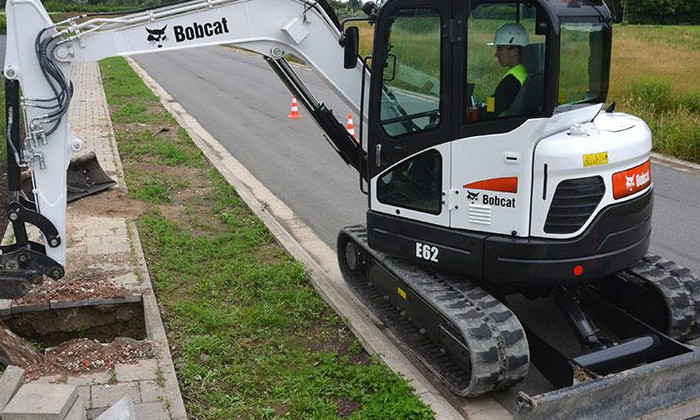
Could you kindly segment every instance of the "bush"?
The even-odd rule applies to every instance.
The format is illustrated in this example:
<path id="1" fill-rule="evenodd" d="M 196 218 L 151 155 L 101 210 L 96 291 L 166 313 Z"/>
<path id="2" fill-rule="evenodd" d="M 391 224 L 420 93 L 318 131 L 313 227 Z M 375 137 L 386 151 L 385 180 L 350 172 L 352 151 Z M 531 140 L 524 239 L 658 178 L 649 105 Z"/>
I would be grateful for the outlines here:
<path id="1" fill-rule="evenodd" d="M 686 96 L 681 99 L 681 104 L 686 107 L 692 112 L 700 114 L 700 90 L 690 92 L 690 93 Z"/>
<path id="2" fill-rule="evenodd" d="M 644 103 L 658 111 L 668 109 L 674 106 L 671 94 L 671 85 L 667 81 L 650 79 L 633 79 L 629 85 L 629 91 L 635 101 Z"/>
<path id="3" fill-rule="evenodd" d="M 626 9 L 625 7 L 626 19 L 631 23 L 654 24 L 677 24 L 681 23 L 694 24 L 700 24 L 700 0 L 626 0 Z"/>

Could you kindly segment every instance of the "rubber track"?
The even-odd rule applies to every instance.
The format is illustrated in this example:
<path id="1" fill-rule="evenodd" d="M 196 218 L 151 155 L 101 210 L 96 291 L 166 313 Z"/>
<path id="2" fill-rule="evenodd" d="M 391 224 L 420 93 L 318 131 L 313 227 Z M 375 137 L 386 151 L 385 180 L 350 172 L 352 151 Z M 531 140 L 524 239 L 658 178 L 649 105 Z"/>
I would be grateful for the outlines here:
<path id="1" fill-rule="evenodd" d="M 663 295 L 669 314 L 669 328 L 668 335 L 678 340 L 683 341 L 695 338 L 700 336 L 700 286 L 700 280 L 688 269 L 679 266 L 675 263 L 664 259 L 657 255 L 647 255 L 634 266 L 624 271 L 650 284 Z"/>
<path id="2" fill-rule="evenodd" d="M 453 391 L 462 396 L 477 396 L 493 391 L 507 388 L 523 379 L 529 369 L 529 348 L 523 328 L 516 316 L 504 305 L 469 280 L 441 274 L 369 248 L 364 227 L 350 227 L 341 231 L 353 239 L 376 263 L 381 265 L 401 279 L 415 292 L 459 329 L 463 339 L 470 351 L 471 365 L 471 378 L 459 378 L 465 374 L 456 364 L 451 369 L 459 369 L 463 373 L 452 372 L 453 378 L 445 377 L 445 366 L 434 366 L 435 358 L 425 356 L 425 352 L 418 349 L 412 349 L 427 366 L 445 380 Z M 439 351 L 433 343 L 432 352 Z M 416 329 L 412 324 L 409 328 Z M 449 358 L 443 357 L 450 363 Z"/>

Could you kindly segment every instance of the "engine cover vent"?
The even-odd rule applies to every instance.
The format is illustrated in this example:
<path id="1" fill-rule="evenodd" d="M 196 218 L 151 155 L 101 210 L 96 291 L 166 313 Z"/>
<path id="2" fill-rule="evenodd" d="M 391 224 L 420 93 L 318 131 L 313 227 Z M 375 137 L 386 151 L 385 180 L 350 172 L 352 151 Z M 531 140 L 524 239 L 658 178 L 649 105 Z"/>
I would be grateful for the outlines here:
<path id="1" fill-rule="evenodd" d="M 544 229 L 545 233 L 560 234 L 566 234 L 575 232 L 581 228 L 587 221 L 602 199 L 605 193 L 605 186 L 602 176 L 566 180 L 559 183 L 556 189 L 547 217 Z"/>

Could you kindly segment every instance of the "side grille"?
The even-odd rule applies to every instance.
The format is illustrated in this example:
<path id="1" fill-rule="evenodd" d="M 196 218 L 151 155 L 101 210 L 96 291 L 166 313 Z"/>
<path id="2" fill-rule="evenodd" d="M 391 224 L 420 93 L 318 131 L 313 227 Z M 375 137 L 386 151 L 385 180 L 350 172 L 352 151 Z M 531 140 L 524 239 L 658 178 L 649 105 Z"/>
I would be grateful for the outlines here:
<path id="1" fill-rule="evenodd" d="M 544 229 L 545 233 L 562 234 L 573 233 L 582 227 L 590 217 L 600 202 L 605 192 L 605 186 L 602 177 L 598 176 L 585 178 L 573 179 L 562 181 L 557 187 L 547 217 Z"/>

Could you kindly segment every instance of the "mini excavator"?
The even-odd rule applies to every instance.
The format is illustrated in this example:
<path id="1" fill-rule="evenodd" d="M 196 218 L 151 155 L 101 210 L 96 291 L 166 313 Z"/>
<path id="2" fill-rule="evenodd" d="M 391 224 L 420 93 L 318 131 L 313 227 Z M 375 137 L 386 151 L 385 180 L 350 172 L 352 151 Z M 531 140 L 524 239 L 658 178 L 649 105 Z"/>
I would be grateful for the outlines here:
<path id="1" fill-rule="evenodd" d="M 62 278 L 65 261 L 66 172 L 71 155 L 82 148 L 84 142 L 71 131 L 66 116 L 73 90 L 69 75 L 72 62 L 218 44 L 234 44 L 260 54 L 310 113 L 342 160 L 360 173 L 360 188 L 368 195 L 367 225 L 344 228 L 337 238 L 339 267 L 351 288 L 450 390 L 460 396 L 473 397 L 516 386 L 535 365 L 556 389 L 539 395 L 518 395 L 519 415 L 528 418 L 626 418 L 700 415 L 700 353 L 688 341 L 700 336 L 700 281 L 691 272 L 657 256 L 647 255 L 650 240 L 653 191 L 650 157 L 651 131 L 641 119 L 606 107 L 612 44 L 612 16 L 603 0 L 388 0 L 380 6 L 364 3 L 365 18 L 340 21 L 325 0 L 194 0 L 148 10 L 78 16 L 54 24 L 39 0 L 7 0 L 6 7 L 8 35 L 5 68 L 10 205 L 8 213 L 17 243 L 3 247 L 0 257 L 0 296 L 18 298 L 45 277 Z M 518 94 L 505 108 L 493 92 L 505 72 L 493 56 L 494 34 L 506 23 L 525 29 L 516 46 L 522 65 Z M 291 54 L 305 61 L 362 120 L 358 142 L 350 135 L 328 107 L 316 99 L 284 58 Z M 548 335 L 530 316 L 544 300 L 557 309 L 567 331 Z M 373 30 L 373 50 L 367 58 L 359 55 L 359 27 Z M 18 180 L 22 168 L 31 168 L 33 187 L 29 197 L 22 195 Z M 42 231 L 41 243 L 27 239 L 27 224 Z M 568 334 L 576 345 L 560 345 L 557 339 Z"/>

